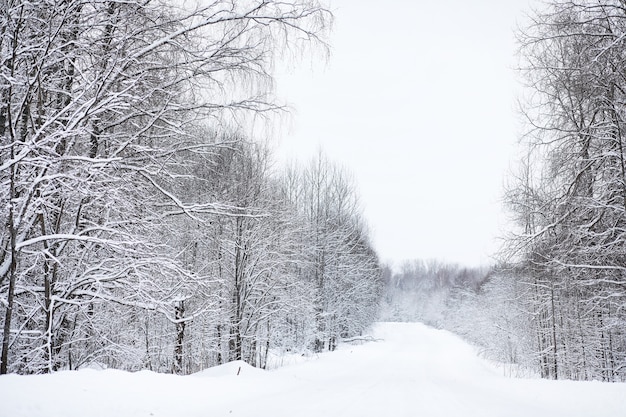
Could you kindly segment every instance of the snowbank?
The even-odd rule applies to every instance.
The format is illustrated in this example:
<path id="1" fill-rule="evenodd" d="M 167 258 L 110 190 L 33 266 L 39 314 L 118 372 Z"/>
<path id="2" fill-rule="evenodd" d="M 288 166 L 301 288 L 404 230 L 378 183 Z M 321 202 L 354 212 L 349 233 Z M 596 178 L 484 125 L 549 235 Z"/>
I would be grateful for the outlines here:
<path id="1" fill-rule="evenodd" d="M 221 377 L 236 376 L 247 377 L 251 375 L 261 375 L 265 373 L 263 369 L 256 368 L 243 361 L 234 361 L 222 365 L 216 366 L 194 374 L 192 376 L 207 377 L 215 377 L 213 378 Z"/>
<path id="2" fill-rule="evenodd" d="M 626 384 L 503 378 L 499 370 L 477 357 L 474 349 L 452 334 L 415 323 L 381 323 L 373 330 L 373 336 L 380 340 L 356 346 L 345 345 L 336 352 L 323 354 L 317 359 L 271 371 L 257 370 L 241 362 L 234 362 L 186 377 L 145 372 L 131 373 L 112 370 L 89 370 L 32 376 L 9 375 L 0 377 L 0 417 L 60 417 L 107 416 L 126 417 L 263 416 L 282 417 L 327 415 L 332 417 L 369 416 L 516 416 L 582 417 L 597 416 L 626 416 Z"/>

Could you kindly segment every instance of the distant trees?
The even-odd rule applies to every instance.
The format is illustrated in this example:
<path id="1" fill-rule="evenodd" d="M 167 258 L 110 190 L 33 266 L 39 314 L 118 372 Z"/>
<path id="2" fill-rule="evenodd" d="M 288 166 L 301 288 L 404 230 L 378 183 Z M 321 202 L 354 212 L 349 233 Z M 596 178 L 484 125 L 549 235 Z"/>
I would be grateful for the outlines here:
<path id="1" fill-rule="evenodd" d="M 626 380 L 626 314 L 626 265 L 624 256 L 626 221 L 626 168 L 624 150 L 626 63 L 624 55 L 626 28 L 626 10 L 622 1 L 589 2 L 555 1 L 544 11 L 536 14 L 527 29 L 520 33 L 522 71 L 528 82 L 530 93 L 524 109 L 531 127 L 526 139 L 529 152 L 518 181 L 510 187 L 508 198 L 509 204 L 518 221 L 519 232 L 508 240 L 508 258 L 515 263 L 515 276 L 527 285 L 524 304 L 532 313 L 535 360 L 542 376 L 548 378 L 596 379 L 612 381 Z"/>
<path id="2" fill-rule="evenodd" d="M 451 322 L 457 311 L 461 311 L 459 304 L 464 296 L 469 293 L 474 294 L 478 292 L 491 273 L 490 268 L 468 268 L 436 260 L 414 260 L 405 262 L 400 268 L 399 272 L 392 272 L 389 268 L 385 276 L 385 282 L 383 312 L 383 320 L 400 321 L 419 321 L 438 328 L 450 328 Z"/>
<path id="3" fill-rule="evenodd" d="M 272 61 L 276 50 L 320 45 L 331 14 L 316 2 L 294 0 L 289 2 L 262 1 L 208 2 L 187 9 L 172 2 L 134 1 L 8 1 L 0 9 L 0 218 L 0 318 L 2 337 L 0 372 L 40 373 L 98 363 L 119 368 L 187 372 L 235 358 L 262 366 L 269 346 L 287 332 L 283 320 L 307 311 L 298 301 L 310 298 L 306 281 L 296 272 L 310 261 L 303 241 L 308 218 L 293 216 L 279 179 L 270 174 L 268 150 L 245 140 L 232 128 L 250 115 L 261 115 L 278 108 L 270 99 Z M 343 237 L 342 260 L 336 262 L 354 282 L 335 289 L 347 294 L 358 286 L 361 270 L 375 279 L 378 267 L 364 235 L 354 232 Z M 357 311 L 334 311 L 338 320 L 352 320 Z M 349 219 L 356 207 L 344 207 L 341 215 Z M 360 270 L 343 266 L 348 262 L 366 266 Z M 358 291 L 345 296 L 352 299 L 365 293 Z"/>
<path id="4" fill-rule="evenodd" d="M 467 268 L 438 261 L 425 261 L 415 260 L 403 264 L 398 272 L 393 273 L 388 269 L 386 275 L 382 319 L 393 321 L 417 321 L 456 333 L 475 346 L 481 355 L 500 364 L 507 375 L 518 376 L 534 375 L 540 373 L 536 359 L 534 322 L 535 314 L 530 307 L 532 296 L 530 287 L 517 277 L 499 267 Z"/>

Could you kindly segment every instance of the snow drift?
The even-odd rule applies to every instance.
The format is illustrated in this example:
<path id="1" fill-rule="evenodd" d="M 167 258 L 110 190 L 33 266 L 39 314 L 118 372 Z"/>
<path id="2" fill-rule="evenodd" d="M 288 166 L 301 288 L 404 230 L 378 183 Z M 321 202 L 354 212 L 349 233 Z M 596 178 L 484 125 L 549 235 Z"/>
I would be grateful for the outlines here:
<path id="1" fill-rule="evenodd" d="M 89 370 L 30 376 L 7 375 L 0 377 L 0 417 L 52 417 L 115 416 L 119 417 L 220 416 L 346 416 L 515 416 L 586 417 L 595 415 L 626 416 L 626 384 L 609 383 L 511 379 L 501 376 L 499 370 L 477 357 L 474 349 L 452 334 L 415 323 L 379 323 L 371 332 L 376 341 L 356 346 L 342 345 L 338 351 L 321 355 L 317 359 L 271 371 L 255 369 L 241 362 L 235 362 L 187 376 L 157 374 L 146 371 L 131 373 L 112 370 Z"/>

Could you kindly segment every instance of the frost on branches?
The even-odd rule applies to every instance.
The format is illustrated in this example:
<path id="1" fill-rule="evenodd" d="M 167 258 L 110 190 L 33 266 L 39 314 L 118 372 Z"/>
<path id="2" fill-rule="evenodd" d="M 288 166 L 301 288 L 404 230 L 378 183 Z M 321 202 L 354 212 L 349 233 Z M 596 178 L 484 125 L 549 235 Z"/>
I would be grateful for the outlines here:
<path id="1" fill-rule="evenodd" d="M 280 110 L 271 100 L 271 66 L 277 50 L 299 52 L 302 48 L 325 47 L 324 40 L 332 15 L 315 1 L 209 1 L 188 10 L 173 1 L 6 1 L 0 11 L 0 213 L 4 227 L 0 231 L 0 317 L 2 340 L 0 372 L 39 373 L 91 365 L 185 373 L 232 359 L 242 359 L 263 367 L 270 348 L 313 349 L 316 315 L 314 284 L 299 272 L 315 263 L 307 247 L 311 219 L 293 215 L 292 202 L 281 192 L 281 179 L 269 172 L 267 151 L 232 128 L 245 118 Z M 365 255 L 376 272 L 378 263 L 363 231 L 355 228 L 344 241 L 360 236 L 360 246 L 346 244 L 340 264 Z M 338 334 L 352 335 L 369 323 L 370 315 L 347 323 Z M 361 294 L 347 293 L 348 300 L 360 309 Z M 376 281 L 376 273 L 353 278 Z M 340 320 L 345 311 L 334 310 Z M 375 296 L 365 300 L 376 305 Z"/>

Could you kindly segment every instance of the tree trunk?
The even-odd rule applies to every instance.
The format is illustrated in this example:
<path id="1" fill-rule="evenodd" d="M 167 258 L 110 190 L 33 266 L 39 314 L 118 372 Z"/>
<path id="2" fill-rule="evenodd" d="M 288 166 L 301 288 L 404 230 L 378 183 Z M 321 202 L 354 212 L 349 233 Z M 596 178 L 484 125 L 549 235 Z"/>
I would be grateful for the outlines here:
<path id="1" fill-rule="evenodd" d="M 9 285 L 7 299 L 7 306 L 5 314 L 3 333 L 2 350 L 0 357 L 0 375 L 8 373 L 8 353 L 10 344 L 11 322 L 14 304 L 14 299 L 16 280 L 17 258 L 18 256 L 16 247 L 17 231 L 14 222 L 14 211 L 15 185 L 15 163 L 10 167 L 10 197 L 8 226 L 9 230 L 11 252 L 10 254 L 11 258 L 9 276 Z M 15 158 L 14 147 L 11 147 L 11 159 Z"/>
<path id="2" fill-rule="evenodd" d="M 184 320 L 184 315 L 185 309 L 184 304 L 184 300 L 179 300 L 175 305 L 176 333 L 176 342 L 174 350 L 174 360 L 172 372 L 176 374 L 183 374 L 183 351 L 184 335 L 186 323 Z"/>

